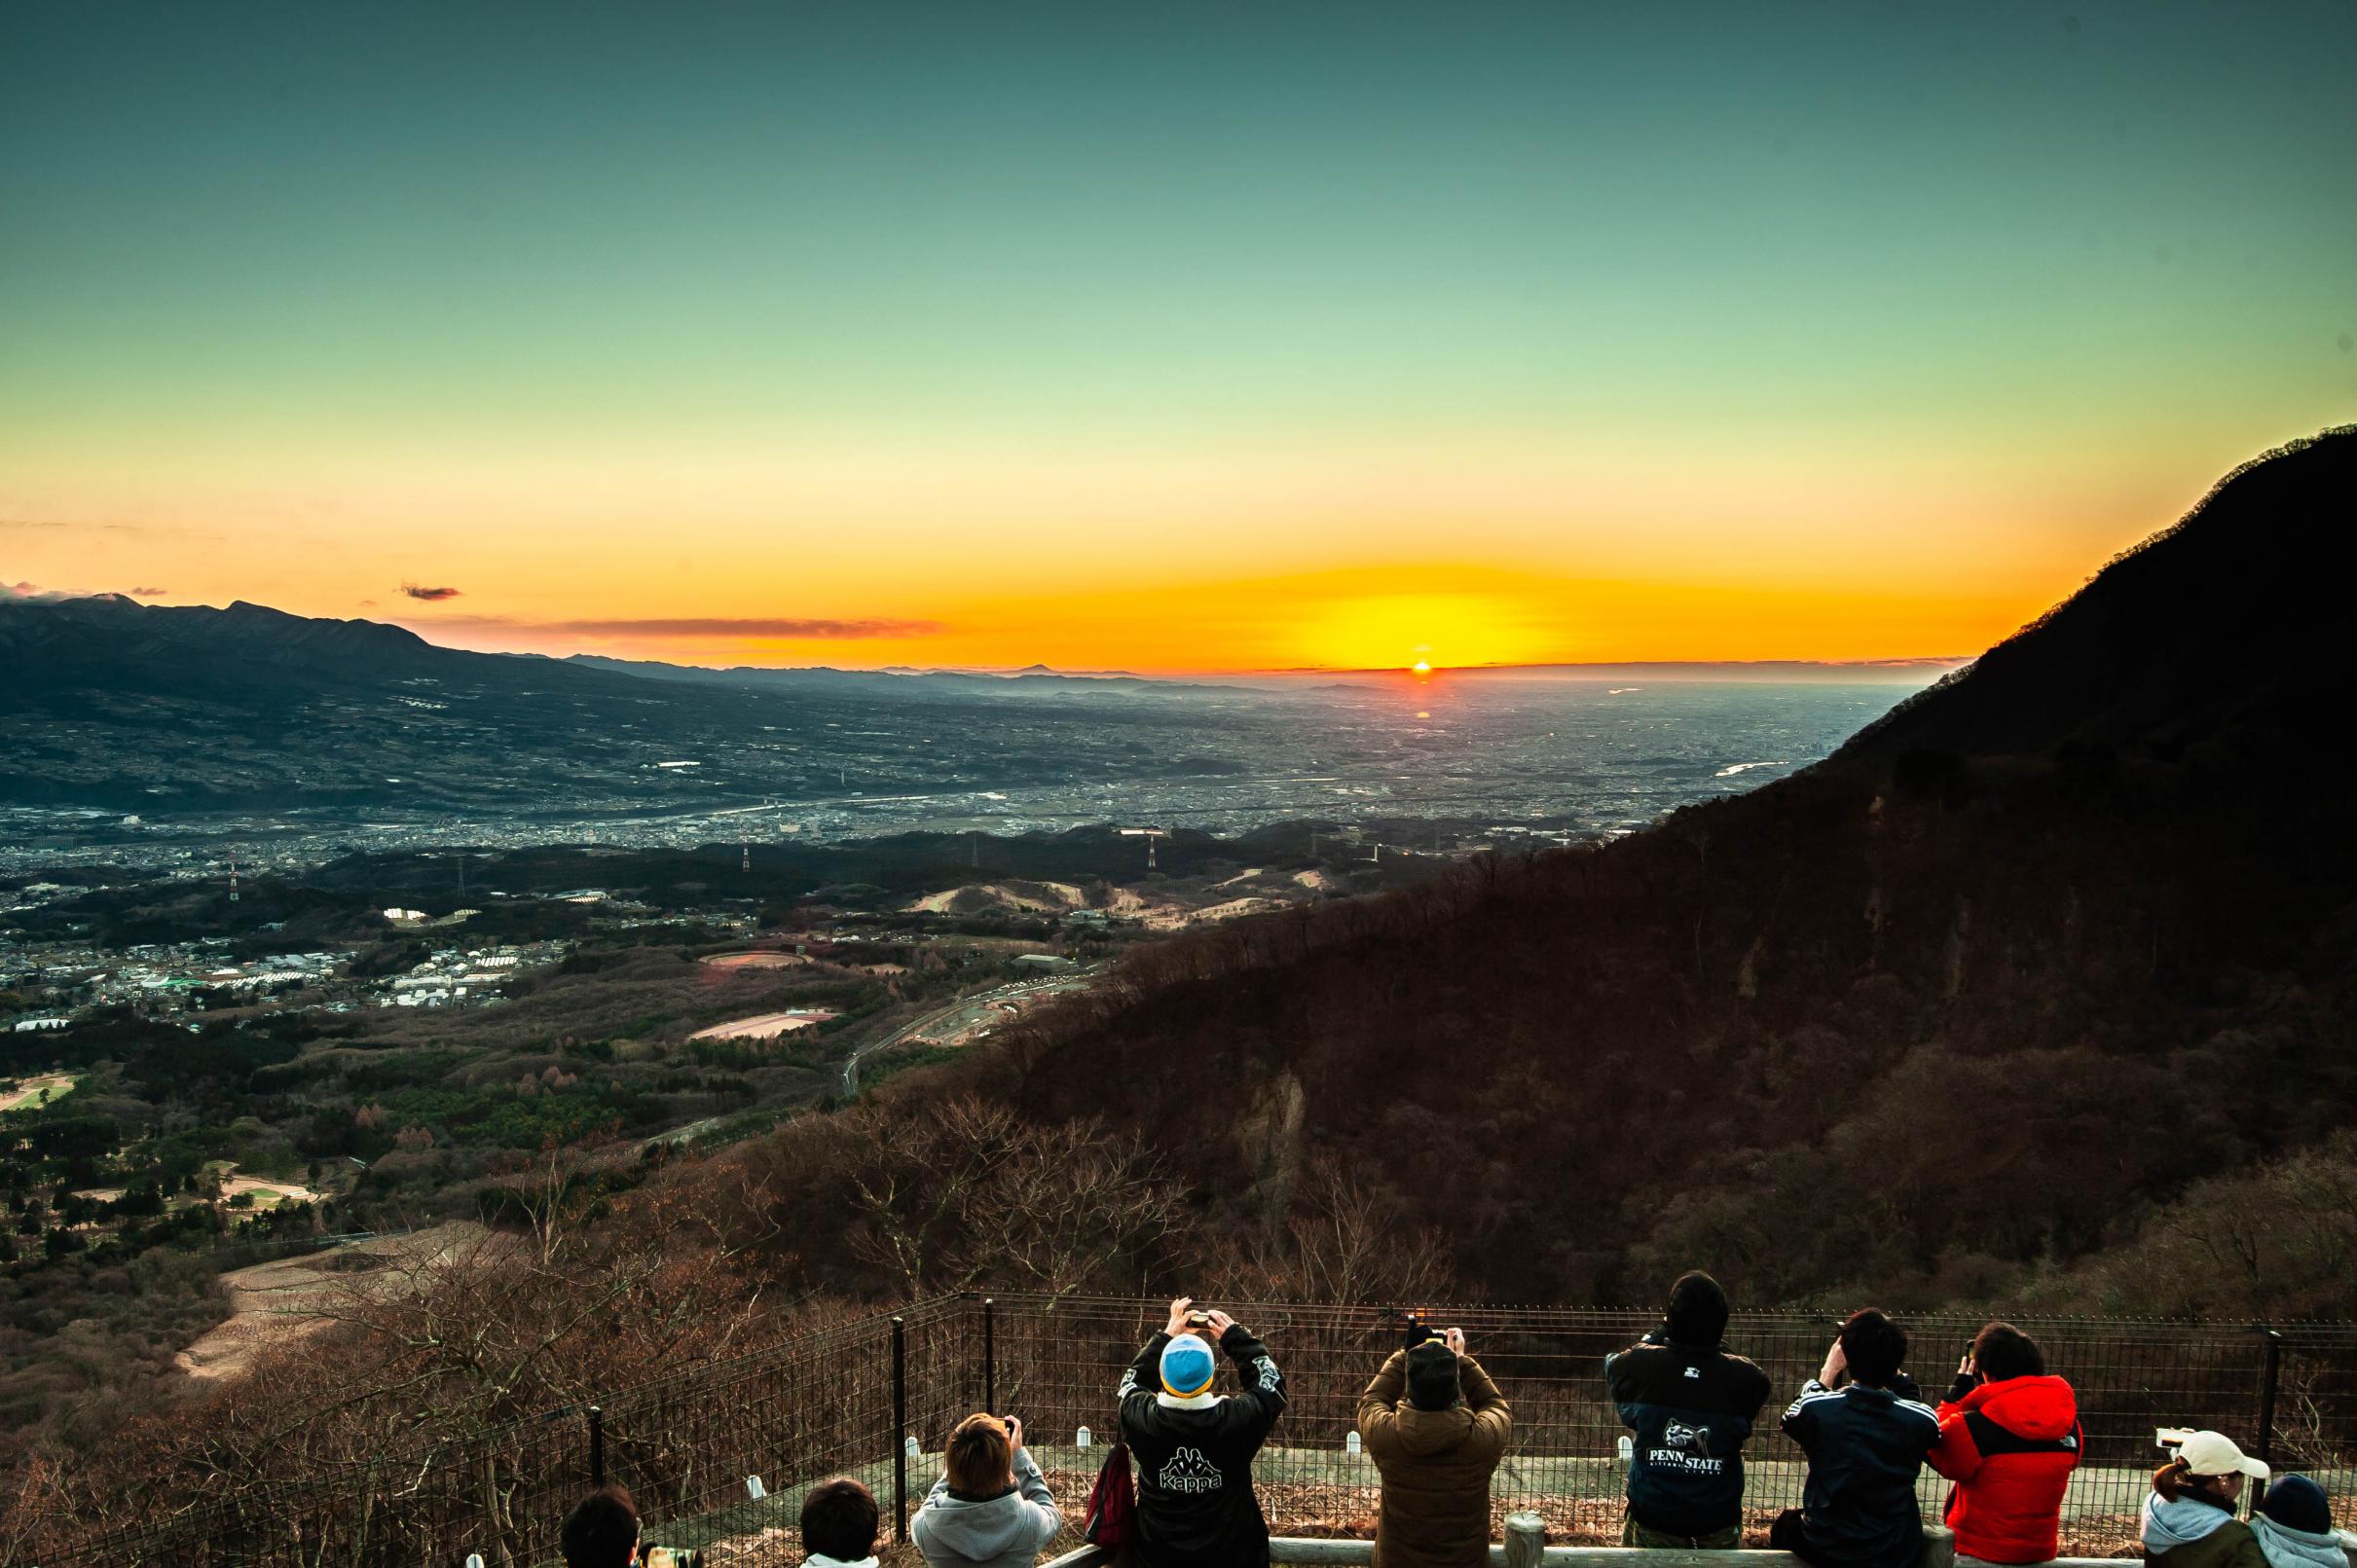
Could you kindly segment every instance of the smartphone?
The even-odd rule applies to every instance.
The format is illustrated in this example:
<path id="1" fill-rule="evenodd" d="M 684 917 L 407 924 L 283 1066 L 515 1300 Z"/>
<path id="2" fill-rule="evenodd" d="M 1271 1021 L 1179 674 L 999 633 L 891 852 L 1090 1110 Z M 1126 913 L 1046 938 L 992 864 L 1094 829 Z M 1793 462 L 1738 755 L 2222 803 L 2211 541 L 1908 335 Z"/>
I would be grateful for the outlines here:
<path id="1" fill-rule="evenodd" d="M 1189 1311 L 1186 1321 L 1190 1327 L 1208 1327 L 1210 1320 L 1208 1314 L 1202 1311 Z"/>

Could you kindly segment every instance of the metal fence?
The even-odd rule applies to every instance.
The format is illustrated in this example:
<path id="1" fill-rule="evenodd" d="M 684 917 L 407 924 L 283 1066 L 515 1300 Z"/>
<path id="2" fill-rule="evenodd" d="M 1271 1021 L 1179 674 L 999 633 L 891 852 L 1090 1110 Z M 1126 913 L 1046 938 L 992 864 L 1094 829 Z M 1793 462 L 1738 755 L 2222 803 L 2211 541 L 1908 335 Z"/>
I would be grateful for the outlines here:
<path id="1" fill-rule="evenodd" d="M 862 1478 L 882 1503 L 889 1536 L 933 1481 L 943 1438 L 963 1414 L 981 1407 L 1016 1415 L 1068 1517 L 1076 1517 L 1117 1422 L 1114 1392 L 1123 1369 L 1164 1316 L 1161 1304 L 1125 1299 L 1003 1295 L 949 1298 L 794 1337 L 760 1353 L 704 1366 L 460 1442 L 419 1441 L 369 1463 L 203 1501 L 148 1529 L 87 1541 L 42 1559 L 51 1568 L 125 1563 L 218 1568 L 418 1564 L 528 1568 L 556 1563 L 558 1526 L 581 1492 L 602 1477 L 629 1484 L 641 1504 L 648 1543 L 705 1549 L 711 1563 L 798 1563 L 797 1508 L 809 1486 L 837 1474 Z M 2281 1468 L 2308 1471 L 2324 1482 L 2345 1526 L 2357 1523 L 2357 1325 L 2295 1325 L 2274 1330 L 2191 1322 L 2018 1318 L 2079 1393 L 2088 1444 L 2063 1509 L 2066 1555 L 2132 1554 L 2158 1426 L 2212 1426 Z M 1622 1429 L 1601 1380 L 1601 1359 L 1656 1324 L 1651 1313 L 1467 1305 L 1444 1310 L 1514 1407 L 1514 1440 L 1493 1483 L 1494 1513 L 1536 1512 L 1559 1542 L 1618 1538 Z M 1254 1467 L 1272 1530 L 1294 1537 L 1357 1533 L 1371 1526 L 1379 1493 L 1372 1462 L 1348 1451 L 1358 1393 L 1399 1339 L 1399 1315 L 1377 1307 L 1233 1301 L 1225 1306 L 1266 1340 L 1287 1378 L 1291 1404 Z M 1773 1430 L 1776 1411 L 1816 1369 L 1833 1331 L 1829 1317 L 1739 1315 L 1729 1344 L 1766 1369 L 1776 1392 L 1748 1451 L 1747 1513 L 1760 1540 L 1777 1510 L 1798 1504 L 1805 1469 L 1796 1448 Z M 1980 1319 L 1907 1317 L 1925 1395 L 1936 1400 Z M 1937 1519 L 1946 1485 L 1927 1471 L 1921 1492 L 1927 1518 Z"/>

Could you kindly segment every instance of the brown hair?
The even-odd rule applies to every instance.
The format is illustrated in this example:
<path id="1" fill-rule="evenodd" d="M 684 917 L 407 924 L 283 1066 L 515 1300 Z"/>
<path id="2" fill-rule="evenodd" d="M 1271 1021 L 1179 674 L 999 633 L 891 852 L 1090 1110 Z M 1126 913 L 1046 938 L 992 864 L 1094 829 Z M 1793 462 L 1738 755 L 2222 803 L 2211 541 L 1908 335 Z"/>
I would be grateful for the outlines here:
<path id="1" fill-rule="evenodd" d="M 2228 1478 L 2224 1477 L 2196 1476 L 2191 1472 L 2181 1455 L 2155 1470 L 2153 1477 L 2153 1489 L 2166 1501 L 2175 1502 L 2187 1495 L 2214 1503 L 2225 1503 L 2224 1489 Z"/>
<path id="2" fill-rule="evenodd" d="M 969 1497 L 984 1497 L 1002 1492 L 1011 1478 L 1013 1452 L 1010 1432 L 1003 1419 L 988 1413 L 976 1413 L 964 1418 L 951 1433 L 944 1447 L 944 1468 L 951 1490 Z"/>

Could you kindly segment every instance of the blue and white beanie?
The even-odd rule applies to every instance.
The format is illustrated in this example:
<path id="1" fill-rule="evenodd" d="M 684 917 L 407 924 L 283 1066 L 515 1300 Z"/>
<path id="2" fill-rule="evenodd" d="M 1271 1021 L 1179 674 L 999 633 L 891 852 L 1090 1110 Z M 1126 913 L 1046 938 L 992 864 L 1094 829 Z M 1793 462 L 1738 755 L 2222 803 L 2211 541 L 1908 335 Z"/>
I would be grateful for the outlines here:
<path id="1" fill-rule="evenodd" d="M 1162 1351 L 1160 1362 L 1160 1376 L 1165 1390 L 1174 1397 L 1191 1398 L 1206 1392 L 1212 1383 L 1216 1368 L 1216 1360 L 1209 1345 L 1201 1337 L 1189 1333 L 1173 1337 Z"/>

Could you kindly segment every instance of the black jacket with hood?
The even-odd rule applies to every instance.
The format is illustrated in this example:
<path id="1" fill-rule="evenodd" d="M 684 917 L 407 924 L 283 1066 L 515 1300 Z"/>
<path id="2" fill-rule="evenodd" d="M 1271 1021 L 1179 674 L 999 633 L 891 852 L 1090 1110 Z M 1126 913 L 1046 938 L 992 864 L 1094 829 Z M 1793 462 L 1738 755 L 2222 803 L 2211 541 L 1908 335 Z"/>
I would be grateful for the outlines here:
<path id="1" fill-rule="evenodd" d="M 1730 1313 L 1724 1292 L 1711 1276 L 1697 1269 L 1675 1282 L 1663 1328 L 1604 1361 L 1605 1378 L 1620 1418 L 1634 1433 L 1627 1486 L 1630 1513 L 1639 1525 L 1665 1534 L 1694 1538 L 1740 1524 L 1744 1477 L 1742 1449 L 1771 1390 L 1768 1376 L 1750 1361 L 1725 1351 L 1722 1342 Z"/>
<path id="2" fill-rule="evenodd" d="M 1287 1403 L 1283 1377 L 1264 1344 L 1240 1326 L 1231 1325 L 1218 1345 L 1232 1360 L 1243 1393 L 1180 1399 L 1159 1391 L 1160 1355 L 1171 1336 L 1158 1331 L 1143 1347 L 1119 1383 L 1120 1432 L 1132 1450 L 1138 1491 L 1137 1535 L 1126 1559 L 1140 1568 L 1265 1568 L 1269 1561 L 1268 1528 L 1252 1484 L 1251 1463 Z"/>
<path id="3" fill-rule="evenodd" d="M 1605 1358 L 1605 1377 L 1621 1420 L 1633 1433 L 1627 1490 L 1630 1511 L 1640 1525 L 1669 1534 L 1694 1538 L 1739 1524 L 1745 1477 L 1742 1450 L 1770 1393 L 1770 1379 L 1757 1366 L 1713 1342 L 1708 1347 L 1675 1342 L 1665 1331 L 1654 1331 L 1636 1345 Z"/>

